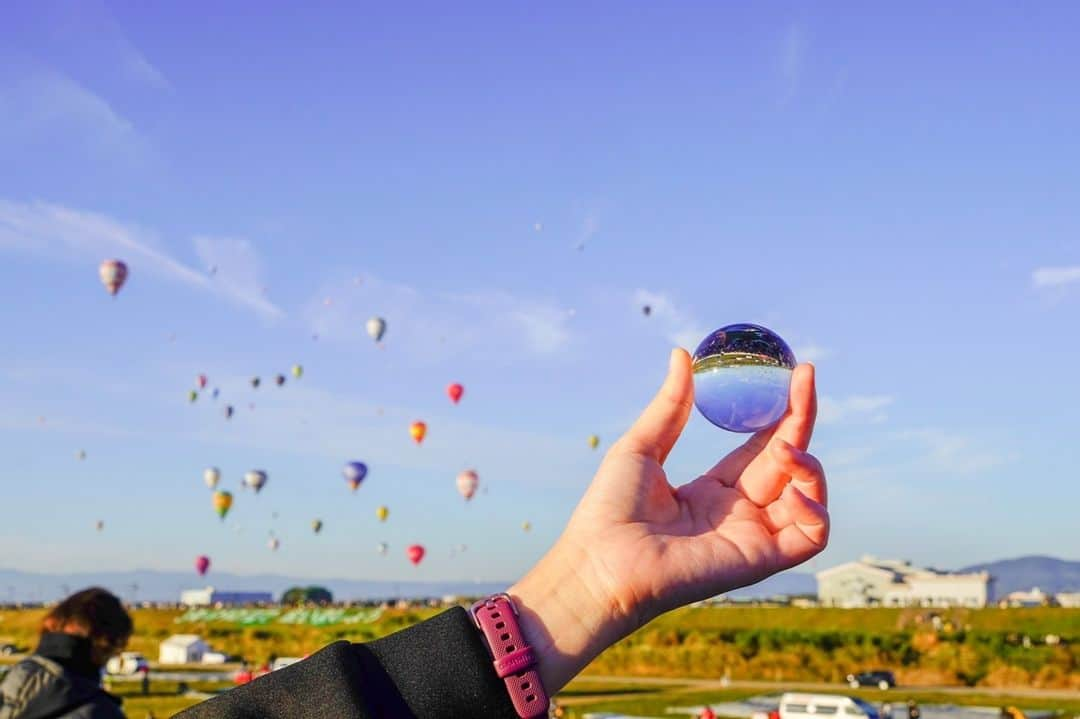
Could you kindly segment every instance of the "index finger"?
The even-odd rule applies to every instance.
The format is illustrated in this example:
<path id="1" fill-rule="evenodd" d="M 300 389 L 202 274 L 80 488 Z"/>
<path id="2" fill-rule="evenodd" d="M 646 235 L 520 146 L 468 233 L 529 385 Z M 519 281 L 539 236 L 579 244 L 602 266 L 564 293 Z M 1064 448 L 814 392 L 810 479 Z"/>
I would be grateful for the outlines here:
<path id="1" fill-rule="evenodd" d="M 773 437 L 779 437 L 804 452 L 808 448 L 815 423 L 817 408 L 815 381 L 815 367 L 805 362 L 794 369 L 790 384 L 788 409 L 777 424 L 757 432 L 742 445 L 731 452 L 704 474 L 719 480 L 731 486 L 766 448 Z"/>
<path id="2" fill-rule="evenodd" d="M 774 429 L 772 435 L 781 438 L 797 448 L 805 451 L 808 447 L 812 436 L 817 412 L 817 402 L 815 380 L 815 366 L 809 363 L 802 363 L 795 368 L 792 375 L 789 393 L 789 405 L 788 410 Z"/>

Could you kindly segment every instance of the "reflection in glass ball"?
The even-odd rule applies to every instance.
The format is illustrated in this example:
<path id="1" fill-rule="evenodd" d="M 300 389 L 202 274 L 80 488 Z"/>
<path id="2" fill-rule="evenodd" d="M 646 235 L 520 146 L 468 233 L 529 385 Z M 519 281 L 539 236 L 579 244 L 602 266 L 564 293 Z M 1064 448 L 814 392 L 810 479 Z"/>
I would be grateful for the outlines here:
<path id="1" fill-rule="evenodd" d="M 793 352 L 784 340 L 767 328 L 752 324 L 733 324 L 718 329 L 706 337 L 694 352 L 692 369 L 695 388 L 695 406 L 714 425 L 733 432 L 755 432 L 777 423 L 787 409 L 791 375 L 796 363 Z"/>

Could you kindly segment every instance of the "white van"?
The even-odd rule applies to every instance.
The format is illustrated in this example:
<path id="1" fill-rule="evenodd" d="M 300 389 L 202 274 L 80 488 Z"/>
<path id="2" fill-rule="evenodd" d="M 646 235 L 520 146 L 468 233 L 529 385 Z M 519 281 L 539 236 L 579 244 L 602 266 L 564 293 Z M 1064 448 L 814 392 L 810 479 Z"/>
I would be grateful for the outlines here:
<path id="1" fill-rule="evenodd" d="M 276 671 L 296 663 L 302 661 L 303 657 L 276 657 L 270 667 L 271 671 Z"/>
<path id="2" fill-rule="evenodd" d="M 858 717 L 869 719 L 881 719 L 877 708 L 862 699 L 841 695 L 793 693 L 786 693 L 782 695 L 779 711 L 780 719 L 848 719 Z"/>
<path id="3" fill-rule="evenodd" d="M 134 675 L 149 670 L 149 666 L 148 662 L 142 654 L 137 652 L 124 652 L 109 659 L 106 666 L 106 673 L 114 675 Z"/>

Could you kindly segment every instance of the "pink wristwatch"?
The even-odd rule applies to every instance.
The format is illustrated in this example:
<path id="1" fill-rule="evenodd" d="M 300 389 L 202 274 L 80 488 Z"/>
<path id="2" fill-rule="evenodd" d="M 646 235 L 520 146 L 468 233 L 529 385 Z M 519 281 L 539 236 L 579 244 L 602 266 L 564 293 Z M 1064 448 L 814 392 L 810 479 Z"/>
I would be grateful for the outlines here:
<path id="1" fill-rule="evenodd" d="M 549 700 L 536 669 L 537 659 L 532 647 L 528 645 L 517 621 L 517 610 L 509 596 L 503 592 L 477 602 L 470 608 L 471 615 L 484 636 L 494 660 L 493 665 L 498 676 L 504 680 L 515 710 L 521 719 L 534 719 L 547 716 Z"/>

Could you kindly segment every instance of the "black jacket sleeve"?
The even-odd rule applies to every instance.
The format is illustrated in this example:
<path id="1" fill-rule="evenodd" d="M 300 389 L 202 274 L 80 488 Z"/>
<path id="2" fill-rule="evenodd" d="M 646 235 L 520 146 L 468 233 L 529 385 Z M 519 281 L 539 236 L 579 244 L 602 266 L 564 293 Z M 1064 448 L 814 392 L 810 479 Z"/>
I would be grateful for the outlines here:
<path id="1" fill-rule="evenodd" d="M 293 664 L 182 712 L 178 719 L 444 719 L 517 719 L 503 680 L 498 678 L 480 634 L 464 609 L 457 607 L 396 634 L 363 645 L 337 641 L 299 663 Z"/>

